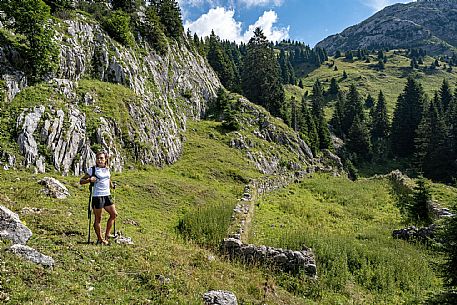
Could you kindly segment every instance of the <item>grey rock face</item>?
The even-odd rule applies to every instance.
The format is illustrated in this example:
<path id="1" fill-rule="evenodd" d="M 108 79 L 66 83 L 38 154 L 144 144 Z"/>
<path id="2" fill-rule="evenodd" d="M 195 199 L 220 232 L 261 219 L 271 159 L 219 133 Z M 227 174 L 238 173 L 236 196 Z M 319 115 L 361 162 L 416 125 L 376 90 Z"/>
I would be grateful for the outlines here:
<path id="1" fill-rule="evenodd" d="M 60 46 L 60 55 L 58 71 L 48 83 L 57 93 L 65 98 L 67 105 L 60 108 L 46 104 L 25 110 L 17 119 L 17 126 L 20 133 L 17 141 L 25 158 L 24 166 L 36 166 L 36 171 L 44 172 L 47 165 L 51 165 L 63 174 L 80 174 L 95 163 L 95 153 L 91 148 L 94 144 L 98 144 L 109 153 L 112 161 L 111 168 L 115 171 L 122 171 L 126 157 L 141 163 L 159 166 L 175 162 L 181 155 L 183 142 L 182 135 L 185 129 L 187 119 L 199 119 L 206 110 L 208 101 L 215 97 L 217 90 L 221 85 L 215 73 L 201 56 L 190 52 L 184 44 L 172 43 L 164 56 L 159 56 L 147 43 L 141 46 L 143 52 L 124 47 L 110 38 L 103 29 L 85 16 L 77 14 L 74 20 L 64 20 L 63 32 L 56 32 L 55 37 Z M 81 105 L 92 105 L 97 102 L 97 96 L 89 92 L 78 96 L 78 81 L 84 77 L 120 84 L 133 90 L 142 101 L 128 104 L 128 114 L 134 123 L 121 127 L 120 123 L 98 110 L 100 123 L 96 130 L 96 135 L 88 134 L 86 118 Z M 0 52 L 8 52 L 8 56 L 0 57 L 0 77 L 6 80 L 7 93 L 9 101 L 27 84 L 23 72 L 14 70 L 13 50 L 0 47 Z M 125 145 L 131 148 L 127 151 L 133 155 L 126 156 Z M 46 149 L 45 153 L 37 148 Z M 93 143 L 95 137 L 98 143 Z"/>
<path id="2" fill-rule="evenodd" d="M 19 244 L 15 244 L 9 248 L 10 251 L 15 254 L 27 260 L 37 264 L 43 265 L 44 267 L 48 267 L 52 268 L 54 266 L 55 262 L 53 258 L 49 256 L 47 256 L 28 246 Z"/>
<path id="3" fill-rule="evenodd" d="M 38 156 L 38 150 L 37 143 L 34 137 L 34 133 L 37 127 L 41 117 L 45 109 L 43 105 L 35 108 L 29 113 L 23 112 L 17 119 L 16 128 L 21 131 L 19 134 L 17 141 L 19 145 L 21 153 L 25 156 L 25 165 L 35 164 Z"/>
<path id="4" fill-rule="evenodd" d="M 60 199 L 64 199 L 68 196 L 70 195 L 67 188 L 59 181 L 56 179 L 52 177 L 44 177 L 42 180 L 38 181 L 38 183 L 45 186 L 45 190 L 44 188 L 43 191 L 45 194 L 54 198 Z"/>
<path id="5" fill-rule="evenodd" d="M 216 291 L 210 291 L 204 294 L 203 297 L 204 303 L 206 305 L 238 305 L 237 299 L 235 295 L 231 292 L 227 291 L 218 290 Z"/>
<path id="6" fill-rule="evenodd" d="M 15 244 L 25 244 L 32 235 L 32 232 L 25 226 L 21 222 L 18 215 L 7 208 L 3 206 L 0 206 L 0 239 L 6 239 L 10 240 Z"/>
<path id="7" fill-rule="evenodd" d="M 455 16 L 457 9 L 457 1 L 421 1 L 405 4 L 398 4 L 387 7 L 361 23 L 350 27 L 346 29 L 341 33 L 329 36 L 315 46 L 325 48 L 331 55 L 337 50 L 345 51 L 349 50 L 377 48 L 387 47 L 392 48 L 421 48 L 426 50 L 430 53 L 452 53 L 457 46 L 457 33 L 455 29 L 457 25 L 457 20 Z"/>

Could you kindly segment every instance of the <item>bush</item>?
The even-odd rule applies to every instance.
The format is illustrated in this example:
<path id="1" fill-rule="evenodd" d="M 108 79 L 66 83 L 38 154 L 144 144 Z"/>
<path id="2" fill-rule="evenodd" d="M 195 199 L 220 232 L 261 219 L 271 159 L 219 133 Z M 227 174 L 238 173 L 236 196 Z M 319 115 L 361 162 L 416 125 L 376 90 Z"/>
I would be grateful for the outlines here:
<path id="1" fill-rule="evenodd" d="M 125 46 L 133 47 L 134 43 L 134 38 L 130 26 L 130 16 L 126 13 L 120 10 L 111 13 L 103 22 L 103 27 L 113 39 L 114 39 Z"/>

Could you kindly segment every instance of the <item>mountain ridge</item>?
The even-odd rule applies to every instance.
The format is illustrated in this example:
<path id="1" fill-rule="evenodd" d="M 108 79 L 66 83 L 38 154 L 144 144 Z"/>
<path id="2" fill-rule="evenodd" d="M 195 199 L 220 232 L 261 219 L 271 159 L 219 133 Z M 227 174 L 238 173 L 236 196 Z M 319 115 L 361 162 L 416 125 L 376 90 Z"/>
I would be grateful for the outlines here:
<path id="1" fill-rule="evenodd" d="M 452 1 L 441 0 L 437 1 L 421 1 L 405 4 L 395 4 L 387 7 L 358 24 L 349 27 L 337 34 L 328 37 L 316 44 L 316 47 L 325 48 L 331 55 L 338 50 L 343 51 L 359 49 L 400 48 L 421 48 L 432 54 L 450 54 L 457 50 L 457 1 Z"/>

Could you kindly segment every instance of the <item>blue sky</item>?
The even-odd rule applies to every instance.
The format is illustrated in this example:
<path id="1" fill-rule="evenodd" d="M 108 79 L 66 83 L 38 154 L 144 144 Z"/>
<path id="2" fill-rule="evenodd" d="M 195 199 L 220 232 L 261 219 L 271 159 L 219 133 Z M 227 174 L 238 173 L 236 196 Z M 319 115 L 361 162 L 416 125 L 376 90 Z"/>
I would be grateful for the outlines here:
<path id="1" fill-rule="evenodd" d="M 369 17 L 389 4 L 413 2 L 409 0 L 178 0 L 182 11 L 184 26 L 200 36 L 208 36 L 212 28 L 220 38 L 238 42 L 243 41 L 247 42 L 254 28 L 258 26 L 262 27 L 268 39 L 275 41 L 289 38 L 293 40 L 301 41 L 312 46 L 327 36 L 341 32 L 347 27 L 358 23 Z"/>

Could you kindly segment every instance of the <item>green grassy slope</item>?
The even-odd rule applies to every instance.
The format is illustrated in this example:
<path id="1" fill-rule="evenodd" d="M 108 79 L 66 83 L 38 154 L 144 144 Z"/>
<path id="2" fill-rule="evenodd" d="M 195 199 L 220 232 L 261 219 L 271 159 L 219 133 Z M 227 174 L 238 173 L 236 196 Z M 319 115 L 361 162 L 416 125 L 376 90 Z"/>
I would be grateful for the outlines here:
<path id="1" fill-rule="evenodd" d="M 136 168 L 113 176 L 120 183 L 115 195 L 119 214 L 117 228 L 134 240 L 135 245 L 125 246 L 115 244 L 105 247 L 84 244 L 87 237 L 87 188 L 79 186 L 77 177 L 56 177 L 69 187 L 71 196 L 64 200 L 51 199 L 43 195 L 37 182 L 43 175 L 36 175 L 21 171 L 0 171 L 0 203 L 21 215 L 21 219 L 35 234 L 27 244 L 54 258 L 57 264 L 52 271 L 21 260 L 5 250 L 9 242 L 0 242 L 0 278 L 1 290 L 8 294 L 11 304 L 85 304 L 90 303 L 149 304 L 201 304 L 201 294 L 212 289 L 232 290 L 242 304 L 330 304 L 351 302 L 361 304 L 373 302 L 389 304 L 422 300 L 427 292 L 439 289 L 440 283 L 429 264 L 433 260 L 428 251 L 420 246 L 390 239 L 390 231 L 403 225 L 398 209 L 385 181 L 362 181 L 354 183 L 344 179 L 317 175 L 299 184 L 263 197 L 255 216 L 254 242 L 275 246 L 297 247 L 303 243 L 314 248 L 317 257 L 319 277 L 317 281 L 301 276 L 295 277 L 254 266 L 244 266 L 237 262 L 231 262 L 219 254 L 217 246 L 226 233 L 233 207 L 242 193 L 244 184 L 248 179 L 259 177 L 258 173 L 239 151 L 228 147 L 229 135 L 220 132 L 220 123 L 203 121 L 189 123 L 183 156 L 176 164 L 160 169 L 149 167 Z M 436 187 L 443 198 L 450 198 L 455 193 L 453 189 Z M 23 207 L 41 208 L 40 214 L 21 214 Z M 270 287 L 264 301 L 264 285 Z M 180 234 L 177 228 L 180 223 L 185 234 Z"/>
<path id="2" fill-rule="evenodd" d="M 335 59 L 330 57 L 329 62 L 334 61 L 338 69 L 334 72 L 334 67 L 329 67 L 325 64 L 302 77 L 304 89 L 293 86 L 287 86 L 287 96 L 295 95 L 298 101 L 306 90 L 311 93 L 314 82 L 318 79 L 323 83 L 325 90 L 329 88 L 331 78 L 335 77 L 338 81 L 340 88 L 347 91 L 351 83 L 355 83 L 360 93 L 365 97 L 370 93 L 376 99 L 380 89 L 384 92 L 388 106 L 388 111 L 392 113 L 396 103 L 398 95 L 402 92 L 406 83 L 406 79 L 410 74 L 420 81 L 430 98 L 433 97 L 434 91 L 439 89 L 444 78 L 447 79 L 453 87 L 457 81 L 457 68 L 450 72 L 444 69 L 444 63 L 440 62 L 441 66 L 432 71 L 429 67 L 435 59 L 431 57 L 425 57 L 423 65 L 420 65 L 420 69 L 410 69 L 410 59 L 403 55 L 394 53 L 394 51 L 390 51 L 385 53 L 388 59 L 384 70 L 377 71 L 376 65 L 378 61 L 376 54 L 370 54 L 370 64 L 363 61 L 356 60 L 352 62 L 346 60 L 342 57 Z M 342 79 L 343 71 L 347 71 L 348 79 Z"/>
<path id="3" fill-rule="evenodd" d="M 35 234 L 27 244 L 54 258 L 57 262 L 53 271 L 21 260 L 5 250 L 9 243 L 0 243 L 1 271 L 0 275 L 1 289 L 8 294 L 12 304 L 106 304 L 110 303 L 129 304 L 200 304 L 202 294 L 211 289 L 233 290 L 244 304 L 255 304 L 260 297 L 265 279 L 263 272 L 255 268 L 246 268 L 236 263 L 230 263 L 206 247 L 199 246 L 191 240 L 187 241 L 176 231 L 176 226 L 185 213 L 198 207 L 215 206 L 218 210 L 203 221 L 211 223 L 213 218 L 220 214 L 225 215 L 227 226 L 230 219 L 231 211 L 243 189 L 244 183 L 239 181 L 260 175 L 244 159 L 238 151 L 229 148 L 224 142 L 224 135 L 217 132 L 218 123 L 203 122 L 190 125 L 183 157 L 178 163 L 163 170 L 147 167 L 113 175 L 119 186 L 116 195 L 119 216 L 117 228 L 133 239 L 136 244 L 131 246 L 113 245 L 106 247 L 85 244 L 87 231 L 86 209 L 88 192 L 87 188 L 79 186 L 77 177 L 56 177 L 65 183 L 72 195 L 66 200 L 50 199 L 40 193 L 41 186 L 36 183 L 43 175 L 35 175 L 24 172 L 2 171 L 0 178 L 0 203 L 20 214 L 23 207 L 34 207 L 43 210 L 39 215 L 21 215 L 21 219 Z M 269 303 L 288 304 L 301 303 L 293 295 L 279 289 L 276 295 L 268 296 Z M 135 221 L 139 225 L 132 225 L 130 220 Z M 223 227 L 219 232 L 225 234 Z M 163 281 L 162 276 L 170 279 Z"/>
<path id="4" fill-rule="evenodd" d="M 391 236 L 392 230 L 405 227 L 408 223 L 400 213 L 398 203 L 389 182 L 385 180 L 360 180 L 356 182 L 324 175 L 316 175 L 311 179 L 307 179 L 298 185 L 293 185 L 283 190 L 264 196 L 259 203 L 255 213 L 254 226 L 251 231 L 251 242 L 300 250 L 303 246 L 311 247 L 317 256 L 319 279 L 306 286 L 299 283 L 295 279 L 285 277 L 278 279 L 284 287 L 294 287 L 295 291 L 322 304 L 419 304 L 432 294 L 440 289 L 441 283 L 435 270 L 436 263 L 440 261 L 439 255 L 419 244 L 411 244 L 401 240 L 394 240 Z M 444 191 L 438 187 L 434 192 L 443 198 L 455 190 Z"/>

